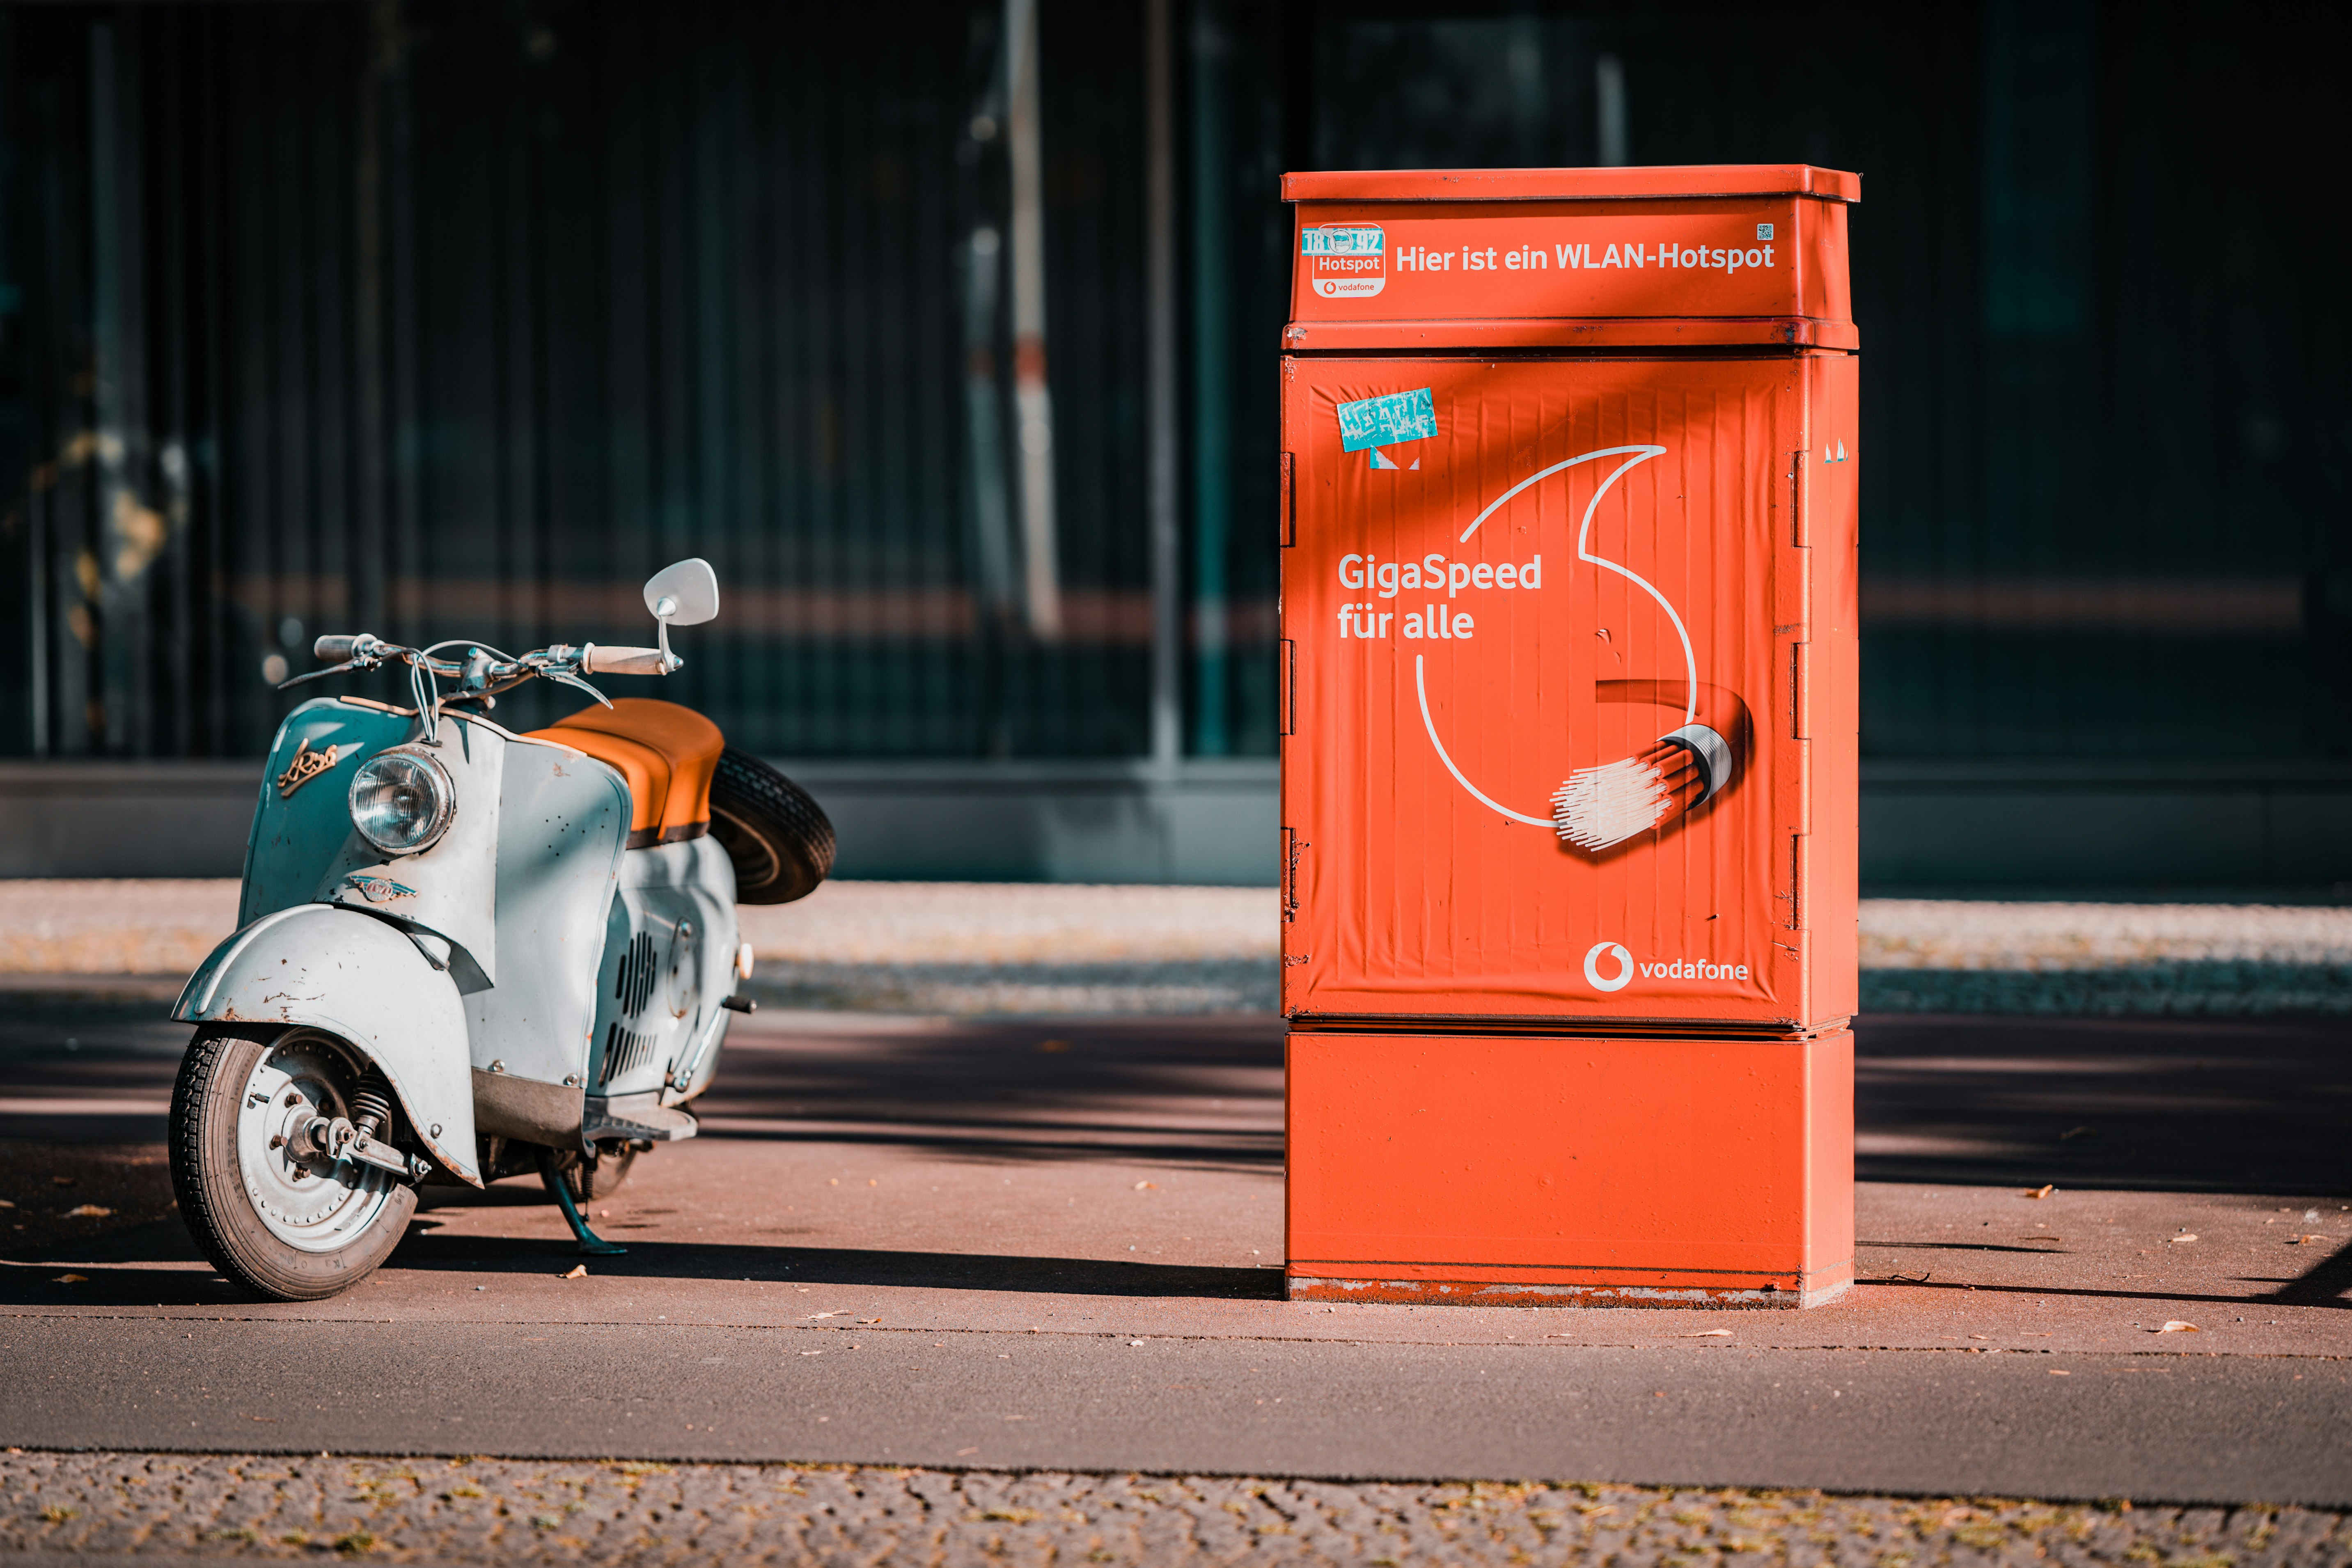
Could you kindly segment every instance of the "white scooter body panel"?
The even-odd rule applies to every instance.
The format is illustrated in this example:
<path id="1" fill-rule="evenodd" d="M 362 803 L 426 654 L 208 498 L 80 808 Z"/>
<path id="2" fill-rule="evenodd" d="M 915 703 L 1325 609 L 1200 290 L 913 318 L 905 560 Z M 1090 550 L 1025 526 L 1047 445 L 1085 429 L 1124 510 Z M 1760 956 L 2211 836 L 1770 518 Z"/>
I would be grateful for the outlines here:
<path id="1" fill-rule="evenodd" d="M 598 986 L 590 1093 L 607 1100 L 658 1092 L 663 1105 L 677 1105 L 708 1086 L 730 1016 L 719 1004 L 734 991 L 733 970 L 739 943 L 733 866 L 718 840 L 708 837 L 630 850 L 624 856 Z"/>
<path id="2" fill-rule="evenodd" d="M 220 944 L 190 979 L 171 1016 L 179 1022 L 305 1026 L 327 1031 L 365 1052 L 389 1080 L 417 1138 L 443 1167 L 476 1187 L 483 1185 L 477 1157 L 465 1013 L 455 982 L 395 925 L 365 913 L 308 903 L 265 914 Z"/>
<path id="3" fill-rule="evenodd" d="M 465 996 L 479 1130 L 563 1148 L 576 1143 L 582 1125 L 600 974 L 605 960 L 607 921 L 621 872 L 632 807 L 627 787 L 618 773 L 571 748 L 518 735 L 506 746 L 497 854 L 497 942 L 505 958 L 497 986 Z"/>

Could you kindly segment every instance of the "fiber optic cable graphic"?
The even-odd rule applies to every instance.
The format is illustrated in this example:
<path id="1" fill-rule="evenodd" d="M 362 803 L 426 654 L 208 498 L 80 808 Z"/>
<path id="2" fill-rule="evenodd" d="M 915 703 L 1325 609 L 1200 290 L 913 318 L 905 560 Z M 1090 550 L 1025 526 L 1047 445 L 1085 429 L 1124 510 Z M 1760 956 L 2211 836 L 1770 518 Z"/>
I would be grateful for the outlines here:
<path id="1" fill-rule="evenodd" d="M 1601 499 L 1626 471 L 1667 451 L 1658 445 L 1631 445 L 1598 449 L 1548 466 L 1511 487 L 1479 512 L 1459 536 L 1466 543 L 1488 516 L 1528 487 L 1567 468 L 1604 458 L 1625 458 L 1597 487 L 1583 513 L 1576 542 L 1578 559 L 1621 575 L 1643 590 L 1664 611 L 1679 639 L 1685 668 L 1685 680 L 1613 680 L 1596 682 L 1596 701 L 1648 702 L 1682 710 L 1683 723 L 1632 757 L 1574 771 L 1553 795 L 1550 817 L 1531 816 L 1503 805 L 1472 784 L 1451 757 L 1437 732 L 1427 700 L 1424 656 L 1415 655 L 1416 689 L 1425 729 L 1441 761 L 1467 794 L 1510 820 L 1553 828 L 1563 841 L 1593 854 L 1683 816 L 1729 785 L 1753 737 L 1747 708 L 1734 692 L 1699 680 L 1689 633 L 1675 608 L 1655 586 L 1623 564 L 1595 554 L 1589 548 L 1592 521 Z"/>

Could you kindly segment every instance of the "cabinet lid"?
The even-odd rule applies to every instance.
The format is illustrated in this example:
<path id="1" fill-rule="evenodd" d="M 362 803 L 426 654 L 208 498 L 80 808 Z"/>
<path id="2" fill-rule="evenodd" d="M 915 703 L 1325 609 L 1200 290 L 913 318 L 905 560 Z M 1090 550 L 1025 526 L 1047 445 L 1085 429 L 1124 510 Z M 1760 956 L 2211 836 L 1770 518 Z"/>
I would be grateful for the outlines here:
<path id="1" fill-rule="evenodd" d="M 1292 172 L 1283 176 L 1282 195 L 1285 201 L 1464 201 L 1663 199 L 1720 196 L 1804 195 L 1851 203 L 1860 200 L 1861 175 L 1800 163 L 1570 168 Z"/>

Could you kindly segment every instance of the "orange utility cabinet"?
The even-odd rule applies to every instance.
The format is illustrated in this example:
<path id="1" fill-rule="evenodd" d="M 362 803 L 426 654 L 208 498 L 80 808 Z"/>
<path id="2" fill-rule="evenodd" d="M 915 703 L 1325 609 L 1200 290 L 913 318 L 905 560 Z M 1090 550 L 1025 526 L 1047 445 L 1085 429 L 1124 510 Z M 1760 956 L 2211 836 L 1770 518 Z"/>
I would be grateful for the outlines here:
<path id="1" fill-rule="evenodd" d="M 1804 166 L 1289 174 L 1297 239 L 1282 386 L 1283 1006 L 1289 1020 L 1287 1277 L 1296 1296 L 1523 1302 L 1811 1304 L 1852 1281 L 1852 1015 L 1855 1003 L 1857 347 L 1846 268 L 1846 215 L 1858 177 Z"/>

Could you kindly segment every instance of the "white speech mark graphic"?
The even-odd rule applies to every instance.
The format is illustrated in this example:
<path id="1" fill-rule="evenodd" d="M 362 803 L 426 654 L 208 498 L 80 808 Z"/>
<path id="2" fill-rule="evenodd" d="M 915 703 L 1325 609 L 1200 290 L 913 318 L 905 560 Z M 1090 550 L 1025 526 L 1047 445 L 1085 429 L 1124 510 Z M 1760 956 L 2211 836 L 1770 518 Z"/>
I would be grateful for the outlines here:
<path id="1" fill-rule="evenodd" d="M 1628 950 L 1622 944 L 1612 942 L 1603 942 L 1595 944 L 1585 956 L 1583 967 L 1587 982 L 1601 992 L 1611 993 L 1622 989 L 1634 975 L 1635 966 Z M 1620 969 L 1614 979 L 1604 978 L 1600 971 L 1600 962 L 1604 954 L 1613 957 Z"/>
<path id="2" fill-rule="evenodd" d="M 1580 464 L 1612 456 L 1626 458 L 1598 485 L 1582 515 L 1575 549 L 1580 559 L 1615 573 L 1642 588 L 1661 606 L 1675 627 L 1684 653 L 1688 679 L 1685 726 L 1694 721 L 1699 686 L 1693 647 L 1685 625 L 1673 605 L 1655 586 L 1622 564 L 1591 553 L 1587 548 L 1594 515 L 1601 500 L 1621 477 L 1638 465 L 1666 453 L 1666 447 L 1644 444 L 1598 449 L 1548 466 L 1509 488 L 1478 513 L 1458 538 L 1466 543 L 1488 517 L 1522 491 L 1547 478 Z M 1425 729 L 1436 752 L 1456 781 L 1479 802 L 1513 821 L 1546 827 L 1554 826 L 1553 817 L 1523 815 L 1499 804 L 1472 784 L 1454 763 L 1438 736 L 1429 707 L 1423 668 L 1423 656 L 1416 655 L 1416 681 Z"/>

